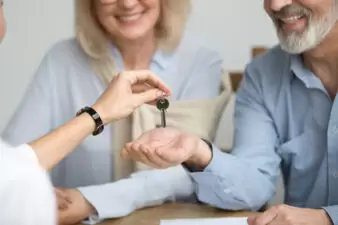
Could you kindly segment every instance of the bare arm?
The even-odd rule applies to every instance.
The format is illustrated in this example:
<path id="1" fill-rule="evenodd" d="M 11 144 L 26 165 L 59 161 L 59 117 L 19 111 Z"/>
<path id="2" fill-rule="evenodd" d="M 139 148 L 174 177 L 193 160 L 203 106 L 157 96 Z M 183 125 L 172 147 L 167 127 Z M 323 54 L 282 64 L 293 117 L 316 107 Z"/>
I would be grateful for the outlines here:
<path id="1" fill-rule="evenodd" d="M 155 75 L 148 71 L 127 71 L 114 78 L 113 80 L 105 92 L 99 98 L 92 108 L 100 115 L 104 125 L 127 116 L 144 103 L 148 103 L 170 94 L 169 88 Z M 78 145 L 89 135 L 94 131 L 95 127 L 94 121 L 88 114 L 84 113 L 58 128 L 52 132 L 36 140 L 29 143 L 29 144 L 34 150 L 39 161 L 43 168 L 47 169 L 51 169 L 58 163 Z M 146 83 L 147 89 L 143 87 Z M 143 88 L 136 88 L 141 85 Z"/>
<path id="2" fill-rule="evenodd" d="M 95 124 L 93 119 L 87 114 L 83 114 L 61 126 L 49 134 L 29 143 L 29 144 L 35 152 L 38 159 L 42 167 L 47 170 L 50 170 L 78 145 L 89 135 L 93 132 L 95 128 Z"/>

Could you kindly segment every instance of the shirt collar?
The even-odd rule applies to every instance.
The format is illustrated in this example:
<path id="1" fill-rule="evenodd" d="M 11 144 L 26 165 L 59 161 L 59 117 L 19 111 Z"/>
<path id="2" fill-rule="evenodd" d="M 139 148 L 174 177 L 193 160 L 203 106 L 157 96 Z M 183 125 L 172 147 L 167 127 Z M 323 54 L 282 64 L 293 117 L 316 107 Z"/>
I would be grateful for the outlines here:
<path id="1" fill-rule="evenodd" d="M 159 49 L 155 52 L 155 53 L 152 59 L 152 63 L 156 64 L 159 68 L 164 69 L 167 67 L 171 60 L 173 56 L 173 52 L 165 52 Z"/>
<path id="2" fill-rule="evenodd" d="M 290 66 L 291 70 L 296 77 L 302 81 L 307 88 L 318 88 L 324 90 L 325 90 L 319 78 L 311 71 L 306 67 L 303 61 L 302 56 L 301 54 L 291 54 L 290 57 Z"/>

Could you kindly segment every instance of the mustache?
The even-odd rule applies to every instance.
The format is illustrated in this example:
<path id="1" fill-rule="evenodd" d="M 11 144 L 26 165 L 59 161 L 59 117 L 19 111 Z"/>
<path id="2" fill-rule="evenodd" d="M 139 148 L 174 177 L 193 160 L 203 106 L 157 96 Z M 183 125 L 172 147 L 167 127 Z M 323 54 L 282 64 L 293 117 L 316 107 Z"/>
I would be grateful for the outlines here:
<path id="1" fill-rule="evenodd" d="M 292 4 L 284 7 L 280 10 L 273 13 L 272 15 L 275 20 L 277 20 L 280 18 L 291 16 L 299 16 L 297 15 L 305 16 L 309 16 L 311 15 L 311 11 L 308 9 L 298 4 Z"/>

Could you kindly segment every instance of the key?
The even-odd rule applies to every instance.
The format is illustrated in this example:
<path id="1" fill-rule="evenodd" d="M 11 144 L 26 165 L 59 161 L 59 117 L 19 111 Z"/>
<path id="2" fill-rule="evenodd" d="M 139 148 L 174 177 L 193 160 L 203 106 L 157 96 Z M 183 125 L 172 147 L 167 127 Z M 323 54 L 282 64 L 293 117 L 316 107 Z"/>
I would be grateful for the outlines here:
<path id="1" fill-rule="evenodd" d="M 161 99 L 159 100 L 158 100 L 156 104 L 157 108 L 157 109 L 161 111 L 161 125 L 163 128 L 166 127 L 166 121 L 165 114 L 166 110 L 169 106 L 169 101 L 166 99 Z"/>

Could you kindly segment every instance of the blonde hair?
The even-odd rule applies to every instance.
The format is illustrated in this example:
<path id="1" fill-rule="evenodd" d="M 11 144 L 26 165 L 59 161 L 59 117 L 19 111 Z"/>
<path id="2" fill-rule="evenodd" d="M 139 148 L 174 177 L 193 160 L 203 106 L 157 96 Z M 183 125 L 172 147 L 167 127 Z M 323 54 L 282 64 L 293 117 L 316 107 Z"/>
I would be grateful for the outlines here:
<path id="1" fill-rule="evenodd" d="M 83 50 L 90 60 L 92 68 L 99 76 L 107 82 L 110 82 L 112 78 L 116 73 L 116 69 L 109 45 L 110 40 L 98 22 L 93 10 L 93 0 L 76 0 L 75 6 L 76 10 L 76 39 Z M 191 0 L 159 0 L 161 3 L 161 11 L 159 20 L 155 28 L 155 33 L 159 48 L 164 51 L 170 51 L 176 48 L 180 43 L 191 8 Z"/>

